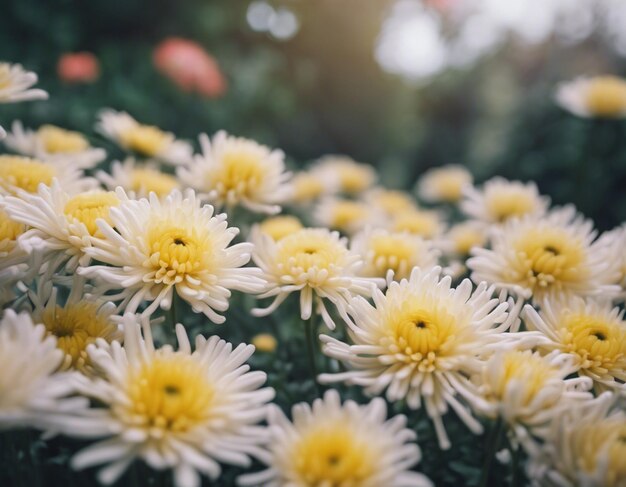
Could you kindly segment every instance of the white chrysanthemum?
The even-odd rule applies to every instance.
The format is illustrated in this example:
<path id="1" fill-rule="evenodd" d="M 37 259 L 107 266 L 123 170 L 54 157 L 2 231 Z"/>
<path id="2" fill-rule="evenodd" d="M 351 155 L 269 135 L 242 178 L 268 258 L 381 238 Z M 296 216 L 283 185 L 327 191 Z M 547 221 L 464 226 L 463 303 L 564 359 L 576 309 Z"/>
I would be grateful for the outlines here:
<path id="1" fill-rule="evenodd" d="M 421 237 L 427 239 L 433 239 L 438 237 L 445 231 L 445 224 L 441 215 L 438 211 L 430 210 L 413 209 L 399 212 L 390 220 L 388 227 L 392 230 L 398 232 L 407 232 Z"/>
<path id="2" fill-rule="evenodd" d="M 330 197 L 321 201 L 314 210 L 314 218 L 317 225 L 339 231 L 345 234 L 351 235 L 362 230 L 367 226 L 381 226 L 384 220 L 381 214 L 374 208 L 363 202 L 359 201 Z"/>
<path id="3" fill-rule="evenodd" d="M 367 164 L 359 163 L 347 156 L 335 155 L 329 155 L 319 159 L 311 168 L 310 172 L 315 176 L 324 182 L 324 185 L 344 193 L 356 195 L 361 193 L 373 186 L 377 179 L 377 174 L 373 167 Z"/>
<path id="4" fill-rule="evenodd" d="M 527 471 L 533 487 L 624 487 L 626 479 L 626 415 L 622 409 L 611 409 L 615 402 L 615 396 L 607 392 L 595 399 L 571 405 L 553 420 L 545 442 L 542 448 L 531 456 Z"/>
<path id="5" fill-rule="evenodd" d="M 324 335 L 320 337 L 324 344 L 323 350 L 325 354 L 349 365 L 352 370 L 335 374 L 322 374 L 318 380 L 326 383 L 341 381 L 365 387 L 365 392 L 376 396 L 386 391 L 386 398 L 391 401 L 405 400 L 410 409 L 417 409 L 424 405 L 427 413 L 434 423 L 441 448 L 450 448 L 450 442 L 445 431 L 443 419 L 450 406 L 475 434 L 482 432 L 482 426 L 469 412 L 462 399 L 473 403 L 479 400 L 477 388 L 470 381 L 471 376 L 481 370 L 485 360 L 491 353 L 504 347 L 515 347 L 528 340 L 537 340 L 533 334 L 503 333 L 517 324 L 518 305 L 508 312 L 513 302 L 503 303 L 493 297 L 494 288 L 482 283 L 473 292 L 471 282 L 466 279 L 456 289 L 452 288 L 450 277 L 440 277 L 441 269 L 437 267 L 427 271 L 415 268 L 409 279 L 391 283 L 385 294 L 378 290 L 373 294 L 374 306 L 362 297 L 354 298 L 348 311 L 355 322 L 347 321 L 352 345 Z"/>
<path id="6" fill-rule="evenodd" d="M 30 251 L 40 247 L 52 254 L 48 261 L 49 271 L 53 272 L 64 264 L 69 272 L 74 271 L 79 264 L 84 265 L 88 264 L 90 258 L 84 251 L 91 246 L 92 237 L 101 235 L 96 223 L 98 219 L 109 220 L 109 209 L 119 204 L 119 199 L 115 193 L 96 190 L 76 194 L 71 196 L 63 190 L 59 182 L 55 179 L 50 187 L 41 185 L 37 194 L 20 192 L 17 197 L 7 196 L 0 201 L 0 205 L 12 220 L 26 225 L 28 229 L 19 238 L 20 245 Z"/>
<path id="7" fill-rule="evenodd" d="M 60 370 L 74 369 L 87 374 L 92 373 L 92 368 L 87 352 L 87 346 L 98 339 L 102 339 L 108 342 L 115 340 L 121 341 L 122 335 L 118 321 L 119 317 L 113 316 L 116 308 L 113 303 L 85 296 L 84 279 L 75 276 L 71 282 L 71 290 L 69 295 L 62 306 L 58 302 L 58 288 L 47 289 L 42 285 L 37 293 L 29 293 L 34 306 L 32 315 L 35 322 L 44 324 L 47 334 L 56 338 L 56 345 L 63 353 L 63 360 L 60 366 Z"/>
<path id="8" fill-rule="evenodd" d="M 182 193 L 176 189 L 161 201 L 153 192 L 148 199 L 133 200 L 119 187 L 116 192 L 121 204 L 110 209 L 110 223 L 103 219 L 98 219 L 98 228 L 104 238 L 93 238 L 92 247 L 86 249 L 87 255 L 107 265 L 94 265 L 79 269 L 79 274 L 100 279 L 98 286 L 101 294 L 110 291 L 117 292 L 108 299 L 123 301 L 120 307 L 125 307 L 126 312 L 135 312 L 144 301 L 153 301 L 142 313 L 147 317 L 158 307 L 169 309 L 175 292 L 192 306 L 193 312 L 202 312 L 215 323 L 225 322 L 219 313 L 227 310 L 232 289 L 248 292 L 259 292 L 263 287 L 259 269 L 242 267 L 250 260 L 252 244 L 244 243 L 228 246 L 239 232 L 238 228 L 228 228 L 225 214 L 215 215 L 212 205 L 202 205 L 192 190 Z"/>
<path id="9" fill-rule="evenodd" d="M 421 237 L 404 232 L 392 232 L 382 229 L 369 229 L 358 234 L 352 239 L 351 250 L 363 258 L 365 265 L 361 272 L 363 276 L 372 277 L 391 278 L 395 280 L 400 280 L 408 277 L 415 266 L 423 269 L 427 269 L 437 266 L 439 253 L 433 246 L 431 242 L 423 240 Z"/>
<path id="10" fill-rule="evenodd" d="M 606 247 L 608 254 L 608 259 L 611 263 L 612 268 L 616 274 L 613 283 L 620 286 L 621 290 L 619 298 L 622 300 L 626 299 L 626 224 L 604 233 L 598 239 L 598 245 Z"/>
<path id="11" fill-rule="evenodd" d="M 306 228 L 289 235 L 277 242 L 265 235 L 259 235 L 255 243 L 254 261 L 263 271 L 266 282 L 264 291 L 258 298 L 274 297 L 274 301 L 268 308 L 252 310 L 255 316 L 265 316 L 270 314 L 293 292 L 300 293 L 301 319 L 306 320 L 312 316 L 314 304 L 316 313 L 321 314 L 325 323 L 330 329 L 334 329 L 335 325 L 323 301 L 328 298 L 342 314 L 353 295 L 371 296 L 374 287 L 384 285 L 384 279 L 358 277 L 363 264 L 360 256 L 356 255 L 347 248 L 347 240 L 340 237 L 338 233 L 323 229 Z"/>
<path id="12" fill-rule="evenodd" d="M 563 108 L 578 116 L 583 117 L 620 118 L 626 116 L 626 80 L 615 76 L 606 75 L 591 77 L 579 77 L 571 81 L 562 83 L 558 87 L 556 93 L 557 103 Z"/>
<path id="13" fill-rule="evenodd" d="M 363 196 L 363 200 L 370 205 L 370 207 L 376 208 L 384 213 L 388 217 L 394 217 L 396 214 L 413 210 L 417 210 L 417 205 L 413 197 L 408 192 L 397 190 L 391 190 L 380 187 L 376 187 L 366 192 Z"/>
<path id="14" fill-rule="evenodd" d="M 591 394 L 587 391 L 591 386 L 591 380 L 587 378 L 566 378 L 576 370 L 570 357 L 555 351 L 545 356 L 529 350 L 504 350 L 496 352 L 484 365 L 480 378 L 475 379 L 479 383 L 483 401 L 477 402 L 475 407 L 480 413 L 493 418 L 501 417 L 519 442 L 531 451 L 535 448 L 535 443 L 530 435 L 540 435 L 555 417 L 572 406 L 573 401 L 591 399 Z"/>
<path id="15" fill-rule="evenodd" d="M 540 195 L 534 182 L 523 183 L 519 181 L 510 181 L 500 177 L 495 177 L 485 182 L 481 190 L 472 186 L 465 187 L 464 198 L 461 202 L 460 207 L 465 214 L 476 220 L 490 224 L 501 224 L 512 218 L 518 218 L 530 215 L 538 216 L 544 214 L 549 204 L 548 198 Z"/>
<path id="16" fill-rule="evenodd" d="M 175 189 L 180 189 L 180 184 L 175 176 L 161 171 L 156 164 L 139 164 L 134 159 L 129 157 L 122 162 L 118 161 L 114 161 L 111 166 L 110 172 L 102 171 L 97 172 L 96 177 L 110 190 L 114 190 L 119 186 L 123 188 L 126 192 L 131 193 L 137 198 L 147 198 L 152 191 L 159 197 L 165 197 Z"/>
<path id="17" fill-rule="evenodd" d="M 454 203 L 458 202 L 462 197 L 464 189 L 472 184 L 473 178 L 471 174 L 464 166 L 458 165 L 449 165 L 430 169 L 423 174 L 419 179 L 417 185 L 417 192 L 420 198 L 428 202 L 437 203 L 441 202 Z"/>
<path id="18" fill-rule="evenodd" d="M 18 314 L 7 308 L 0 323 L 0 430 L 16 427 L 34 427 L 44 428 L 52 425 L 49 416 L 64 411 L 71 415 L 75 409 L 84 406 L 84 401 L 65 397 L 73 391 L 75 382 L 72 373 L 55 373 L 62 361 L 62 352 L 56 348 L 55 338 L 46 336 L 44 325 L 34 325 L 29 315 L 25 313 Z"/>
<path id="19" fill-rule="evenodd" d="M 577 373 L 591 378 L 599 390 L 608 388 L 626 393 L 626 323 L 623 319 L 624 312 L 618 308 L 614 308 L 610 302 L 598 302 L 575 297 L 565 300 L 543 302 L 539 313 L 529 304 L 524 309 L 524 317 L 527 328 L 541 331 L 549 341 L 541 347 L 547 350 L 557 350 L 571 357 Z"/>
<path id="20" fill-rule="evenodd" d="M 37 75 L 33 72 L 27 71 L 19 64 L 12 64 L 4 62 L 0 62 L 0 103 L 7 103 L 34 100 L 43 99 L 48 99 L 48 94 L 44 90 L 38 89 L 30 89 L 38 80 Z"/>
<path id="21" fill-rule="evenodd" d="M 87 139 L 81 133 L 70 131 L 51 125 L 43 125 L 36 131 L 25 129 L 19 121 L 13 121 L 12 132 L 8 134 L 4 142 L 7 147 L 20 154 L 33 157 L 48 162 L 60 164 L 70 164 L 84 169 L 93 167 L 106 158 L 106 153 L 103 149 L 92 147 Z"/>
<path id="22" fill-rule="evenodd" d="M 285 171 L 284 154 L 281 150 L 273 150 L 252 140 L 228 135 L 225 131 L 219 131 L 211 141 L 205 133 L 199 137 L 203 155 L 198 155 L 189 163 L 178 170 L 179 177 L 184 183 L 198 191 L 199 195 L 219 207 L 233 208 L 240 205 L 252 211 L 272 214 L 280 212 L 280 205 L 289 198 L 291 191 L 289 180 L 291 174 Z"/>
<path id="23" fill-rule="evenodd" d="M 597 296 L 617 293 L 619 288 L 610 284 L 615 281 L 615 271 L 607 257 L 606 247 L 594 241 L 596 233 L 591 222 L 578 215 L 573 207 L 565 207 L 550 212 L 542 218 L 528 217 L 512 220 L 501 227 L 493 227 L 491 237 L 492 249 L 474 248 L 467 264 L 472 271 L 472 279 L 476 282 L 486 281 L 495 284 L 500 288 L 510 290 L 536 302 L 546 299 L 558 299 L 572 295 L 587 296 Z"/>
<path id="24" fill-rule="evenodd" d="M 300 205 L 307 204 L 325 195 L 335 193 L 337 185 L 329 181 L 323 179 L 311 171 L 303 171 L 295 174 L 292 180 L 292 191 L 290 199 L 290 203 Z"/>
<path id="25" fill-rule="evenodd" d="M 141 459 L 154 469 L 173 469 L 175 485 L 182 487 L 200 486 L 200 473 L 216 480 L 222 472 L 219 463 L 246 466 L 250 464 L 249 454 L 261 454 L 258 445 L 267 433 L 255 424 L 266 418 L 267 404 L 274 396 L 273 388 L 261 388 L 267 376 L 261 371 L 250 372 L 246 362 L 254 351 L 254 346 L 241 344 L 235 348 L 215 335 L 208 339 L 197 335 L 194 351 L 181 323 L 176 326 L 178 350 L 169 345 L 155 350 L 151 336 L 141 337 L 140 328 L 133 315 L 128 314 L 124 316 L 124 346 L 99 340 L 88 348 L 89 356 L 100 377 L 89 380 L 85 378 L 80 388 L 84 395 L 93 399 L 99 404 L 81 414 L 65 418 L 61 431 L 68 435 L 85 438 L 105 438 L 79 452 L 71 460 L 72 467 L 79 469 L 101 464 L 109 464 L 98 472 L 99 482 L 112 484 L 134 460 Z"/>
<path id="26" fill-rule="evenodd" d="M 267 443 L 267 449 L 259 459 L 269 467 L 265 471 L 239 476 L 238 481 L 239 485 L 272 487 L 295 486 L 429 487 L 433 484 L 423 475 L 410 470 L 420 460 L 421 451 L 415 442 L 415 432 L 406 428 L 406 417 L 400 414 L 388 420 L 386 403 L 378 397 L 366 405 L 359 405 L 350 399 L 342 404 L 338 391 L 331 390 L 326 392 L 323 399 L 316 399 L 311 407 L 305 403 L 296 404 L 292 410 L 293 421 L 289 421 L 278 407 L 270 409 Z"/>
<path id="27" fill-rule="evenodd" d="M 97 126 L 97 130 L 114 141 L 123 148 L 134 152 L 143 157 L 157 159 L 174 165 L 186 163 L 191 160 L 193 153 L 193 148 L 188 142 L 176 139 L 173 133 L 163 131 L 155 126 L 141 124 L 127 113 L 108 109 L 101 112 Z"/>
<path id="28" fill-rule="evenodd" d="M 455 225 L 448 230 L 441 242 L 441 246 L 445 253 L 452 256 L 464 258 L 468 256 L 473 247 L 483 247 L 487 244 L 488 238 L 488 228 L 483 223 L 475 221 L 466 221 Z"/>
<path id="29" fill-rule="evenodd" d="M 94 188 L 97 183 L 93 178 L 84 177 L 83 171 L 79 167 L 68 164 L 59 165 L 26 157 L 7 155 L 0 155 L 0 195 L 15 194 L 21 190 L 30 193 L 37 193 L 40 183 L 50 187 L 52 180 L 56 178 L 65 192 L 73 194 Z"/>
<path id="30" fill-rule="evenodd" d="M 257 225 L 253 226 L 252 232 L 260 232 L 272 238 L 273 240 L 278 241 L 286 236 L 297 232 L 304 228 L 301 222 L 297 217 L 289 215 L 280 215 L 265 219 Z M 259 237 L 252 237 L 252 240 L 254 240 Z"/>
<path id="31" fill-rule="evenodd" d="M 10 218 L 2 208 L 2 199 L 0 199 L 0 304 L 7 302 L 14 297 L 10 289 L 13 284 L 23 278 L 28 270 L 29 255 L 18 242 L 19 237 L 26 231 L 26 226 Z"/>

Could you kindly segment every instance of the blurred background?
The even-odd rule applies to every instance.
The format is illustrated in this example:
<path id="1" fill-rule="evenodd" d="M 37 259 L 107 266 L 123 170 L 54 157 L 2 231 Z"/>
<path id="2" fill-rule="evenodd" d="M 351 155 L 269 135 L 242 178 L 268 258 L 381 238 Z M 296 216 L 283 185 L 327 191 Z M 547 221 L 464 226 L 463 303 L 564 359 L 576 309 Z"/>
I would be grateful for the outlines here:
<path id="1" fill-rule="evenodd" d="M 8 128 L 15 118 L 34 128 L 46 122 L 85 132 L 111 151 L 115 151 L 92 131 L 97 112 L 105 106 L 127 111 L 141 122 L 160 126 L 188 139 L 222 129 L 284 149 L 292 167 L 302 166 L 325 153 L 342 153 L 378 167 L 383 184 L 407 190 L 426 168 L 447 164 L 465 164 L 480 182 L 497 174 L 513 179 L 532 180 L 558 204 L 573 202 L 603 230 L 626 221 L 626 121 L 581 119 L 557 107 L 553 98 L 557 83 L 583 74 L 623 74 L 626 51 L 626 1 L 622 0 L 88 0 L 22 0 L 5 3 L 0 16 L 0 60 L 19 62 L 40 75 L 39 86 L 50 93 L 50 101 L 0 106 L 0 123 Z"/>

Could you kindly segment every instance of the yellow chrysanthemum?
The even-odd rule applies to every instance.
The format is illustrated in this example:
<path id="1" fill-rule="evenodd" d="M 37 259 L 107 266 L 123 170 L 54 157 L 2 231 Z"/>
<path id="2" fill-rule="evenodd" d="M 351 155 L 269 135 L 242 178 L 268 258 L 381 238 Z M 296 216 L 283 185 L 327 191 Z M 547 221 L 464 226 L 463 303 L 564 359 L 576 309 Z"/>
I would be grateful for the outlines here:
<path id="1" fill-rule="evenodd" d="M 55 167 L 31 158 L 6 155 L 0 155 L 0 191 L 11 194 L 16 192 L 17 189 L 21 189 L 30 193 L 36 193 L 39 184 L 51 185 L 52 179 L 56 176 Z"/>
<path id="2" fill-rule="evenodd" d="M 67 217 L 70 221 L 77 220 L 85 225 L 90 235 L 97 236 L 101 236 L 95 220 L 102 219 L 110 223 L 110 209 L 119 204 L 119 199 L 114 192 L 97 191 L 93 191 L 79 194 L 70 198 L 65 205 L 64 212 Z"/>
<path id="3" fill-rule="evenodd" d="M 44 125 L 37 130 L 37 137 L 41 142 L 45 151 L 50 154 L 54 154 L 65 153 L 69 154 L 82 152 L 89 148 L 89 143 L 83 135 L 77 132 L 67 130 L 51 125 Z"/>

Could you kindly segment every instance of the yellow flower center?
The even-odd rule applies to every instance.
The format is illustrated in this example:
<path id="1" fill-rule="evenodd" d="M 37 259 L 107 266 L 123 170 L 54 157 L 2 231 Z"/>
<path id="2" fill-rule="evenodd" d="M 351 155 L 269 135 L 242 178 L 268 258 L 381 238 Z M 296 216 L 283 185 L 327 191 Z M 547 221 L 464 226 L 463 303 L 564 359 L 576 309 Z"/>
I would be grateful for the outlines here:
<path id="1" fill-rule="evenodd" d="M 503 400 L 507 394 L 507 389 L 512 382 L 523 386 L 519 399 L 520 403 L 525 406 L 529 405 L 538 394 L 542 391 L 549 380 L 558 375 L 558 371 L 543 358 L 539 355 L 524 351 L 513 350 L 506 353 L 503 362 L 502 368 L 496 382 L 490 384 L 491 388 L 491 394 L 499 400 Z M 550 404 L 544 404 L 545 408 Z"/>
<path id="2" fill-rule="evenodd" d="M 121 143 L 129 149 L 148 157 L 154 157 L 164 150 L 173 139 L 172 135 L 159 129 L 158 127 L 138 124 L 124 132 L 120 136 Z"/>
<path id="3" fill-rule="evenodd" d="M 577 354 L 580 358 L 580 364 L 582 369 L 600 369 L 599 372 L 605 372 L 618 367 L 621 371 L 626 365 L 626 323 L 617 319 L 610 321 L 603 317 L 584 314 L 569 314 L 564 317 L 560 332 L 562 342 L 565 346 L 565 351 Z"/>
<path id="4" fill-rule="evenodd" d="M 386 276 L 388 270 L 394 270 L 394 279 L 399 280 L 405 277 L 409 274 L 411 269 L 409 266 L 414 257 L 415 249 L 415 245 L 403 235 L 375 235 L 370 239 L 369 248 L 373 254 L 371 263 L 376 270 L 376 276 L 382 277 Z"/>
<path id="5" fill-rule="evenodd" d="M 265 219 L 260 225 L 261 232 L 269 236 L 274 240 L 277 241 L 288 235 L 292 234 L 302 229 L 303 227 L 300 221 L 295 216 L 281 216 Z"/>
<path id="6" fill-rule="evenodd" d="M 249 198 L 255 193 L 266 177 L 267 170 L 263 163 L 263 155 L 252 149 L 245 148 L 245 146 L 238 150 L 234 148 L 226 151 L 222 156 L 222 163 L 217 171 L 212 175 L 214 187 L 223 200 Z"/>
<path id="7" fill-rule="evenodd" d="M 257 352 L 264 352 L 269 353 L 274 352 L 278 344 L 276 339 L 273 335 L 265 333 L 256 335 L 252 339 L 252 343 L 255 347 Z"/>
<path id="8" fill-rule="evenodd" d="M 591 80 L 586 92 L 586 102 L 589 112 L 595 115 L 607 117 L 614 117 L 623 114 L 626 110 L 626 82 L 618 77 L 610 76 L 600 76 Z"/>
<path id="9" fill-rule="evenodd" d="M 399 214 L 394 221 L 393 228 L 394 230 L 400 232 L 407 232 L 412 234 L 419 235 L 425 238 L 432 238 L 438 233 L 440 226 L 439 218 L 436 213 L 428 211 L 412 211 Z"/>
<path id="10" fill-rule="evenodd" d="M 525 287 L 532 289 L 533 293 L 546 291 L 548 289 L 561 289 L 565 286 L 584 280 L 587 276 L 581 266 L 585 258 L 583 243 L 567 234 L 564 230 L 557 228 L 537 228 L 527 232 L 512 245 L 519 258 L 518 261 L 519 267 L 515 269 L 509 269 L 510 275 L 516 275 L 520 283 Z"/>
<path id="11" fill-rule="evenodd" d="M 463 188 L 468 182 L 468 173 L 451 170 L 447 170 L 443 169 L 430 182 L 435 186 L 435 190 L 441 200 L 449 202 L 456 202 L 461 198 Z"/>
<path id="12" fill-rule="evenodd" d="M 338 421 L 328 424 L 327 420 L 324 425 L 314 426 L 304 433 L 294 447 L 293 454 L 293 464 L 303 485 L 331 487 L 358 487 L 367 483 L 375 471 L 377 458 L 373 445 L 358 433 L 355 428 Z"/>
<path id="13" fill-rule="evenodd" d="M 15 247 L 17 238 L 25 231 L 26 227 L 21 223 L 11 220 L 4 210 L 0 209 L 0 253 L 9 252 Z"/>
<path id="14" fill-rule="evenodd" d="M 173 176 L 169 174 L 163 173 L 156 169 L 148 168 L 135 168 L 132 172 L 131 176 L 130 187 L 129 189 L 139 194 L 148 194 L 153 191 L 157 196 L 162 197 L 167 196 L 171 191 L 179 186 L 177 179 Z"/>
<path id="15" fill-rule="evenodd" d="M 121 402 L 113 406 L 114 413 L 134 426 L 171 432 L 185 432 L 210 419 L 216 396 L 216 392 L 207 378 L 207 369 L 202 363 L 191 356 L 180 352 L 164 351 L 157 351 L 153 359 L 128 374 L 126 390 L 129 402 Z"/>
<path id="16" fill-rule="evenodd" d="M 84 151 L 89 148 L 89 143 L 83 135 L 77 132 L 65 130 L 61 128 L 51 125 L 43 125 L 37 132 L 38 137 L 41 141 L 46 152 L 50 154 L 63 153 L 78 153 Z"/>
<path id="17" fill-rule="evenodd" d="M 453 229 L 450 236 L 453 242 L 455 251 L 461 255 L 468 255 L 472 247 L 477 246 L 483 246 L 486 241 L 485 233 L 474 227 L 464 226 L 461 224 Z"/>
<path id="18" fill-rule="evenodd" d="M 44 310 L 41 319 L 48 333 L 56 337 L 57 341 L 57 347 L 65 353 L 66 357 L 60 368 L 64 369 L 74 368 L 84 372 L 90 369 L 90 363 L 86 349 L 89 344 L 94 343 L 97 338 L 103 338 L 110 342 L 119 338 L 120 334 L 116 325 L 105 317 L 98 313 L 98 306 L 94 303 L 83 302 L 63 307 L 58 306 Z"/>
<path id="19" fill-rule="evenodd" d="M 17 188 L 21 189 L 30 193 L 37 192 L 38 185 L 42 183 L 49 186 L 56 173 L 54 166 L 29 158 L 16 156 L 2 155 L 0 158 L 0 189 L 5 192 L 14 193 Z"/>
<path id="20" fill-rule="evenodd" d="M 379 331 L 379 344 L 387 349 L 390 356 L 394 356 L 395 360 L 403 362 L 407 364 L 414 363 L 418 364 L 418 370 L 424 372 L 433 372 L 437 367 L 437 359 L 452 354 L 462 336 L 466 336 L 471 330 L 464 322 L 460 322 L 448 310 L 449 303 L 441 302 L 429 302 L 427 296 L 411 296 L 410 298 L 399 302 L 385 311 Z"/>
<path id="21" fill-rule="evenodd" d="M 96 219 L 102 219 L 111 225 L 110 214 L 110 208 L 119 205 L 119 200 L 114 192 L 93 191 L 76 195 L 69 199 L 64 208 L 64 212 L 69 221 L 77 220 L 85 225 L 90 235 L 95 236 L 102 236 L 96 223 Z"/>
<path id="22" fill-rule="evenodd" d="M 338 164 L 336 168 L 342 191 L 352 194 L 360 193 L 369 187 L 373 181 L 371 169 L 367 166 L 355 163 L 349 163 L 347 164 Z"/>
<path id="23" fill-rule="evenodd" d="M 411 197 L 407 194 L 405 192 L 393 190 L 382 190 L 374 196 L 374 204 L 380 207 L 387 213 L 392 215 L 401 212 L 409 211 L 415 209 L 415 204 Z"/>
<path id="24" fill-rule="evenodd" d="M 306 282 L 309 286 L 321 285 L 329 278 L 337 275 L 342 271 L 341 264 L 348 251 L 345 247 L 325 233 L 304 230 L 287 236 L 278 242 L 276 261 L 278 273 L 285 284 Z"/>
<path id="25" fill-rule="evenodd" d="M 323 183 L 316 176 L 305 173 L 299 173 L 293 180 L 293 199 L 297 202 L 307 202 L 315 199 L 324 193 L 325 189 Z"/>
<path id="26" fill-rule="evenodd" d="M 154 279 L 156 283 L 163 283 L 167 285 L 173 285 L 181 282 L 189 275 L 196 275 L 210 268 L 211 258 L 210 251 L 212 247 L 208 236 L 199 234 L 197 230 L 193 229 L 180 227 L 169 221 L 155 222 L 149 229 L 147 238 L 150 255 L 147 263 L 155 272 Z"/>
<path id="27" fill-rule="evenodd" d="M 517 191 L 511 188 L 504 190 L 494 191 L 486 193 L 486 202 L 487 210 L 493 221 L 502 223 L 513 217 L 519 217 L 531 213 L 537 209 L 537 202 L 533 195 L 523 191 Z"/>
<path id="28" fill-rule="evenodd" d="M 347 232 L 352 228 L 352 226 L 367 219 L 368 213 L 368 208 L 364 205 L 358 202 L 347 200 L 341 200 L 343 201 L 338 201 L 332 206 L 331 213 L 331 228 Z"/>
<path id="29" fill-rule="evenodd" d="M 574 433 L 571 447 L 584 470 L 590 473 L 595 473 L 597 468 L 607 462 L 605 470 L 606 474 L 601 485 L 608 487 L 622 487 L 626 477 L 626 463 L 624 459 L 626 455 L 626 425 L 623 419 L 607 418 L 591 424 L 587 424 L 580 428 Z"/>

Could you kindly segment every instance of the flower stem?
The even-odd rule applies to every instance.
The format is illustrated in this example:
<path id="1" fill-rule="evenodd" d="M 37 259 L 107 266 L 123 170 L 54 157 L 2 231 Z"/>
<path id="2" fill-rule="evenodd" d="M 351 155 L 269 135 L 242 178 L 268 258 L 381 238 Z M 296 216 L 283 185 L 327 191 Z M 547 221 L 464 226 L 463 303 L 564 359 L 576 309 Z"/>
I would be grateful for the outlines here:
<path id="1" fill-rule="evenodd" d="M 497 452 L 504 427 L 504 423 L 501 418 L 498 418 L 492 426 L 488 437 L 484 461 L 479 484 L 480 487 L 487 487 L 489 482 L 490 473 L 494 458 Z"/>
<path id="2" fill-rule="evenodd" d="M 305 339 L 307 347 L 307 353 L 310 371 L 317 395 L 320 396 L 320 389 L 317 380 L 317 369 L 315 357 L 317 347 L 317 343 L 315 335 L 316 326 L 315 322 L 315 315 L 313 314 L 309 319 L 305 321 Z"/>
<path id="3" fill-rule="evenodd" d="M 511 464 L 512 476 L 511 487 L 517 487 L 520 485 L 519 470 L 519 447 L 516 448 L 512 441 L 509 438 L 508 445 L 511 456 Z"/>

